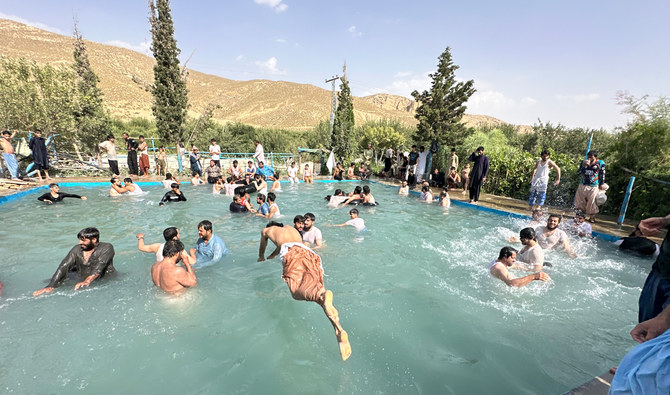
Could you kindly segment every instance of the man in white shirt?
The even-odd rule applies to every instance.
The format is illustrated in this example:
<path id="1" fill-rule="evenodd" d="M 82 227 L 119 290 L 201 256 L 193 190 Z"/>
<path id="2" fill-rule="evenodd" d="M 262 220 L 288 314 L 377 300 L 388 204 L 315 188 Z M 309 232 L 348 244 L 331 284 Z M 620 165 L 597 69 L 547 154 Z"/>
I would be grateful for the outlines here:
<path id="1" fill-rule="evenodd" d="M 349 225 L 354 226 L 357 231 L 362 231 L 366 229 L 364 220 L 363 219 L 358 217 L 359 212 L 358 210 L 354 208 L 349 211 L 349 212 L 351 219 L 342 224 L 334 225 L 331 226 L 335 226 L 340 227 Z"/>
<path id="2" fill-rule="evenodd" d="M 288 177 L 290 182 L 293 183 L 298 183 L 299 181 L 297 175 L 297 170 L 295 162 L 292 162 L 289 168 L 288 169 Z"/>
<path id="3" fill-rule="evenodd" d="M 416 176 L 417 182 L 423 181 L 426 168 L 428 151 L 425 151 L 425 146 L 420 146 L 419 151 L 419 155 L 417 163 L 417 167 Z"/>
<path id="4" fill-rule="evenodd" d="M 566 223 L 565 230 L 576 235 L 580 237 L 592 237 L 592 226 L 585 220 L 586 218 L 584 213 L 578 210 L 575 215 L 574 219 L 570 220 Z"/>
<path id="5" fill-rule="evenodd" d="M 254 140 L 254 143 L 256 147 L 255 153 L 253 157 L 256 162 L 261 162 L 265 163 L 264 151 L 263 147 L 258 140 Z"/>
<path id="6" fill-rule="evenodd" d="M 211 139 L 211 144 L 209 147 L 209 151 L 211 156 L 211 160 L 212 160 L 217 164 L 215 165 L 220 167 L 220 157 L 221 149 L 219 145 L 217 143 L 215 139 Z"/>
<path id="7" fill-rule="evenodd" d="M 322 234 L 320 230 L 314 226 L 315 220 L 315 215 L 312 213 L 306 213 L 304 216 L 304 225 L 303 229 L 304 233 L 302 234 L 303 242 L 314 249 L 320 248 L 322 245 Z"/>
<path id="8" fill-rule="evenodd" d="M 110 134 L 107 137 L 107 141 L 99 144 L 100 148 L 104 149 L 107 154 L 110 169 L 115 175 L 119 176 L 118 162 L 116 150 L 116 147 L 114 143 L 114 136 Z"/>

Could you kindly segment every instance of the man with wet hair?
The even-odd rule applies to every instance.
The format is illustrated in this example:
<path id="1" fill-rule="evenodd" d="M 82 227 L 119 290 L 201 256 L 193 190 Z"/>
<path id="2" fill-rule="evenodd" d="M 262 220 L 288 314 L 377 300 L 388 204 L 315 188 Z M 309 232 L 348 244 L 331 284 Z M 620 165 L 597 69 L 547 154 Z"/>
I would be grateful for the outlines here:
<path id="1" fill-rule="evenodd" d="M 77 272 L 80 280 L 74 287 L 75 290 L 88 286 L 97 279 L 114 273 L 115 269 L 113 265 L 114 249 L 111 244 L 99 241 L 100 234 L 97 228 L 89 227 L 80 231 L 77 236 L 79 243 L 74 246 L 63 260 L 49 282 L 48 286 L 34 292 L 32 296 L 37 296 L 45 293 L 49 293 L 61 285 L 70 272 Z"/>
<path id="2" fill-rule="evenodd" d="M 144 233 L 140 233 L 136 235 L 138 242 L 138 250 L 149 253 L 154 253 L 156 257 L 156 262 L 162 261 L 164 257 L 163 254 L 163 250 L 166 243 L 157 243 L 146 245 L 144 241 Z M 175 227 L 167 227 L 163 232 L 163 236 L 166 242 L 173 240 L 180 240 L 180 235 L 179 230 Z"/>
<path id="3" fill-rule="evenodd" d="M 592 237 L 592 226 L 586 220 L 586 215 L 580 211 L 576 211 L 574 219 L 567 221 L 565 225 L 565 230 L 580 237 Z"/>
<path id="4" fill-rule="evenodd" d="M 112 183 L 112 187 L 116 192 L 120 194 L 135 195 L 139 195 L 143 193 L 139 185 L 134 184 L 130 177 L 126 177 L 123 181 L 123 186 L 119 183 Z"/>
<path id="5" fill-rule="evenodd" d="M 184 246 L 180 240 L 170 240 L 165 243 L 163 251 L 164 258 L 153 265 L 151 269 L 152 280 L 156 286 L 169 293 L 176 294 L 182 293 L 186 288 L 195 287 L 197 284 L 197 278 L 189 262 L 189 258 L 184 251 Z M 184 264 L 184 268 L 177 266 L 180 261 Z"/>
<path id="6" fill-rule="evenodd" d="M 203 220 L 198 225 L 198 235 L 199 237 L 196 243 L 196 248 L 190 250 L 191 260 L 193 262 L 193 267 L 197 269 L 203 267 L 210 266 L 220 261 L 223 256 L 228 254 L 229 252 L 221 238 L 213 234 L 213 230 L 212 223 L 207 220 Z"/>
<path id="7" fill-rule="evenodd" d="M 348 226 L 346 225 L 352 226 L 358 231 L 362 231 L 366 230 L 365 223 L 363 219 L 358 217 L 359 213 L 358 209 L 353 209 L 349 210 L 349 214 L 351 219 L 342 224 L 332 225 L 331 226 L 339 227 Z"/>
<path id="8" fill-rule="evenodd" d="M 340 325 L 338 312 L 333 305 L 333 294 L 331 290 L 326 290 L 323 281 L 324 274 L 321 259 L 316 253 L 302 243 L 302 239 L 296 228 L 286 227 L 272 221 L 261 232 L 261 237 L 258 262 L 265 261 L 265 252 L 269 239 L 276 245 L 276 249 L 267 259 L 271 259 L 280 254 L 283 267 L 282 279 L 286 282 L 293 298 L 297 300 L 313 301 L 321 306 L 334 328 L 342 359 L 347 360 L 351 354 L 351 347 L 348 340 L 348 334 Z"/>
<path id="9" fill-rule="evenodd" d="M 508 286 L 519 287 L 525 286 L 535 280 L 542 281 L 549 281 L 549 276 L 545 273 L 541 271 L 524 277 L 518 278 L 514 278 L 509 272 L 508 268 L 518 268 L 519 266 L 515 264 L 517 254 L 517 250 L 509 246 L 506 246 L 501 249 L 497 260 L 493 260 L 489 265 L 489 271 L 490 275 L 502 281 Z"/>
<path id="10" fill-rule="evenodd" d="M 171 190 L 166 193 L 165 194 L 159 203 L 159 206 L 163 206 L 167 202 L 172 202 L 187 201 L 187 200 L 183 193 L 179 189 L 179 184 L 175 183 L 171 183 Z"/>
<path id="11" fill-rule="evenodd" d="M 258 216 L 266 217 L 269 212 L 269 206 L 267 202 L 266 201 L 266 197 L 263 193 L 258 193 L 257 196 L 256 200 L 259 205 L 258 212 L 255 214 Z"/>
<path id="12" fill-rule="evenodd" d="M 519 236 L 520 242 L 524 247 L 518 252 L 518 261 L 526 264 L 528 266 L 520 266 L 524 269 L 530 271 L 541 271 L 544 264 L 544 251 L 537 242 L 535 231 L 532 227 L 528 227 L 521 230 Z"/>
<path id="13" fill-rule="evenodd" d="M 299 233 L 302 237 L 304 230 L 305 217 L 301 215 L 296 215 L 293 221 L 294 227 Z"/>
<path id="14" fill-rule="evenodd" d="M 83 200 L 87 200 L 86 196 L 81 196 L 76 194 L 72 194 L 61 192 L 57 183 L 49 183 L 50 192 L 46 193 L 36 199 L 43 202 L 50 204 L 62 201 L 65 198 L 77 198 Z"/>
<path id="15" fill-rule="evenodd" d="M 562 247 L 571 258 L 576 258 L 578 256 L 573 251 L 571 247 L 567 233 L 561 229 L 558 229 L 562 218 L 557 214 L 550 214 L 547 220 L 546 226 L 539 226 L 535 228 L 535 236 L 538 243 L 542 249 L 547 250 L 555 249 Z M 510 237 L 509 242 L 519 242 L 520 240 L 516 237 Z"/>
<path id="16" fill-rule="evenodd" d="M 304 226 L 303 228 L 304 232 L 302 235 L 303 241 L 306 245 L 311 246 L 315 249 L 322 247 L 322 233 L 318 228 L 314 226 L 315 220 L 315 214 L 309 212 L 304 215 Z"/>

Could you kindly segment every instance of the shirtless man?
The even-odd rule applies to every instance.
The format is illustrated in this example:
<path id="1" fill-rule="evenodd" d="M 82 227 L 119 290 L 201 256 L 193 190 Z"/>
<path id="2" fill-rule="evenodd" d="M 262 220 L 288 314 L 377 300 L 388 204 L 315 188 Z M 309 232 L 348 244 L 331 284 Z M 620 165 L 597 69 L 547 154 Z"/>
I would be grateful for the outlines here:
<path id="1" fill-rule="evenodd" d="M 163 254 L 165 243 L 157 243 L 146 245 L 144 241 L 144 233 L 140 233 L 136 235 L 138 242 L 138 250 L 144 252 L 151 253 L 155 254 L 156 258 L 156 262 L 162 261 L 164 257 Z M 163 232 L 163 236 L 166 242 L 173 240 L 180 240 L 180 235 L 179 230 L 175 227 L 168 227 Z"/>
<path id="2" fill-rule="evenodd" d="M 11 143 L 11 139 L 16 135 L 17 131 L 11 133 L 7 130 L 2 132 L 2 137 L 0 137 L 0 145 L 3 151 L 3 157 L 6 165 L 10 173 L 11 178 L 18 178 L 18 164 L 14 150 L 14 148 Z"/>
<path id="3" fill-rule="evenodd" d="M 498 259 L 491 262 L 489 266 L 489 271 L 490 275 L 504 282 L 506 285 L 516 287 L 521 287 L 526 285 L 535 280 L 542 281 L 549 281 L 549 276 L 545 273 L 540 271 L 524 277 L 518 278 L 514 278 L 509 272 L 508 268 L 518 268 L 515 264 L 517 252 L 514 248 L 506 246 L 501 249 Z"/>
<path id="4" fill-rule="evenodd" d="M 188 261 L 189 258 L 184 251 L 184 247 L 181 241 L 177 240 L 171 240 L 166 242 L 163 251 L 164 259 L 155 263 L 151 269 L 152 280 L 156 286 L 169 293 L 176 294 L 182 293 L 186 288 L 195 287 L 198 283 L 194 272 Z M 183 262 L 184 268 L 177 266 L 180 261 Z"/>
<path id="5" fill-rule="evenodd" d="M 121 179 L 116 176 L 115 176 L 110 179 L 110 182 L 111 186 L 109 192 L 109 196 L 119 196 L 122 194 L 118 192 L 116 188 L 120 188 L 122 186 L 121 183 Z"/>
<path id="6" fill-rule="evenodd" d="M 409 188 L 407 182 L 408 181 L 403 180 L 401 186 L 398 190 L 398 195 L 407 196 L 409 195 Z"/>
<path id="7" fill-rule="evenodd" d="M 77 237 L 79 240 L 78 244 L 74 246 L 60 264 L 57 270 L 52 277 L 47 287 L 41 289 L 34 292 L 32 296 L 37 296 L 45 293 L 49 293 L 62 284 L 70 272 L 77 272 L 81 281 L 76 284 L 74 288 L 76 290 L 80 288 L 87 287 L 95 280 L 104 276 L 116 272 L 113 265 L 114 249 L 110 243 L 100 242 L 99 239 L 100 234 L 97 228 L 85 228 L 78 233 Z"/>
<path id="8" fill-rule="evenodd" d="M 567 252 L 570 257 L 576 258 L 577 254 L 572 251 L 568 236 L 565 231 L 558 229 L 561 219 L 559 215 L 555 214 L 550 214 L 547 220 L 546 227 L 538 226 L 535 230 L 537 242 L 544 250 L 549 250 L 561 247 Z M 510 237 L 509 242 L 519 242 L 520 240 L 515 237 Z"/>
<path id="9" fill-rule="evenodd" d="M 321 306 L 334 328 L 342 359 L 347 360 L 351 354 L 351 347 L 348 340 L 348 334 L 340 325 L 338 313 L 333 304 L 333 292 L 326 289 L 323 283 L 323 270 L 320 256 L 303 244 L 300 234 L 294 229 L 271 221 L 261 232 L 261 237 L 258 262 L 263 261 L 266 247 L 270 239 L 277 247 L 268 259 L 272 258 L 281 252 L 283 271 L 282 277 L 287 284 L 293 298 L 297 300 L 313 301 Z"/>
<path id="10" fill-rule="evenodd" d="M 524 247 L 518 252 L 518 260 L 528 265 L 524 268 L 524 270 L 537 272 L 542 270 L 544 262 L 544 251 L 537 242 L 535 231 L 533 228 L 528 227 L 521 230 L 519 236 L 520 241 Z"/>

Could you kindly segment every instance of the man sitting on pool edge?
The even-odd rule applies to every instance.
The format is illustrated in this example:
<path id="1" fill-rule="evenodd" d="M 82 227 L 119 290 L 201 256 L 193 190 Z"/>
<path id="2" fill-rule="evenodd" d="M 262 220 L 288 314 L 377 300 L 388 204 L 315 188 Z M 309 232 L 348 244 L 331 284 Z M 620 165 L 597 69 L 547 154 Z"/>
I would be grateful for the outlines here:
<path id="1" fill-rule="evenodd" d="M 269 239 L 278 247 L 267 259 L 271 259 L 280 253 L 283 269 L 282 279 L 287 283 L 293 299 L 298 300 L 313 301 L 321 306 L 334 328 L 339 346 L 342 360 L 348 359 L 352 353 L 347 333 L 340 324 L 338 312 L 333 304 L 333 294 L 331 290 L 326 290 L 323 281 L 323 270 L 320 256 L 303 244 L 301 235 L 296 229 L 289 226 L 285 227 L 280 223 L 272 221 L 261 231 L 261 237 L 258 262 L 265 261 L 265 252 Z"/>
<path id="2" fill-rule="evenodd" d="M 178 240 L 170 240 L 165 243 L 163 250 L 163 260 L 156 262 L 151 269 L 151 274 L 154 284 L 166 292 L 176 294 L 182 293 L 186 288 L 195 287 L 197 284 L 197 278 L 189 262 L 189 256 L 185 253 L 183 244 Z M 178 266 L 179 261 L 182 261 L 184 268 Z"/>
<path id="3" fill-rule="evenodd" d="M 508 286 L 519 287 L 525 286 L 535 280 L 544 281 L 548 281 L 549 277 L 547 274 L 541 271 L 521 278 L 514 278 L 509 272 L 508 268 L 518 268 L 519 266 L 515 264 L 517 252 L 514 248 L 507 246 L 501 249 L 497 260 L 492 261 L 489 266 L 489 271 L 490 275 L 502 281 Z"/>
<path id="4" fill-rule="evenodd" d="M 68 254 L 62 261 L 49 283 L 47 287 L 41 289 L 34 292 L 33 296 L 51 292 L 57 287 L 61 285 L 66 278 L 69 272 L 73 271 L 77 272 L 81 281 L 76 284 L 74 290 L 88 286 L 95 280 L 104 276 L 116 272 L 113 265 L 114 249 L 111 243 L 99 242 L 99 232 L 97 228 L 88 227 L 80 231 L 77 236 L 79 240 L 78 244 L 73 247 Z"/>

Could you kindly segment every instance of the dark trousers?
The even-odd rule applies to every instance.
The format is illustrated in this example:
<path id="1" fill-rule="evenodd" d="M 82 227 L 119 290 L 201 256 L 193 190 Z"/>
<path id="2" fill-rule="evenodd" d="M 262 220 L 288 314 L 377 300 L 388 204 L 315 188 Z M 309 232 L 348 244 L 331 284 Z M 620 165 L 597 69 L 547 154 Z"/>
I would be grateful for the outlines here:
<path id="1" fill-rule="evenodd" d="M 119 175 L 118 161 L 116 160 L 108 160 L 109 165 L 110 169 L 115 175 Z"/>
<path id="2" fill-rule="evenodd" d="M 655 317 L 663 311 L 670 303 L 670 280 L 662 278 L 658 272 L 654 269 L 652 269 L 645 282 L 639 301 L 639 323 Z"/>
<path id="3" fill-rule="evenodd" d="M 129 170 L 129 174 L 134 175 L 138 175 L 138 167 L 137 152 L 135 151 L 128 151 L 127 162 Z"/>
<path id="4" fill-rule="evenodd" d="M 469 194 L 470 200 L 477 202 L 479 199 L 480 194 L 482 185 L 481 182 L 477 182 L 473 180 L 472 180 L 470 185 L 469 188 Z"/>

